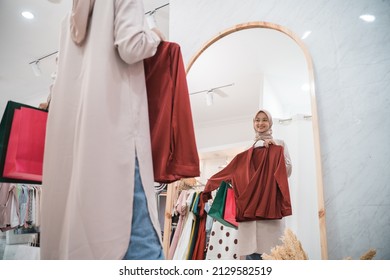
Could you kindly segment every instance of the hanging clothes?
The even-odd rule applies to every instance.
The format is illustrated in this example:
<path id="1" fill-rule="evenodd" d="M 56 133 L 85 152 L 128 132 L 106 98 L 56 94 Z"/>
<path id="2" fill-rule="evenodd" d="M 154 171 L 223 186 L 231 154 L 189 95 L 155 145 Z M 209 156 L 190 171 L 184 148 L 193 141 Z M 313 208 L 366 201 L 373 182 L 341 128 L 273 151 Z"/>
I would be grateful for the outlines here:
<path id="1" fill-rule="evenodd" d="M 154 174 L 154 178 L 155 182 L 166 183 L 170 183 L 178 180 L 182 178 L 197 177 L 200 175 L 199 164 L 199 158 L 197 150 L 187 83 L 185 71 L 179 44 L 164 41 L 160 43 L 154 56 L 144 60 L 145 75 L 148 100 L 150 133 L 151 137 Z"/>
<path id="2" fill-rule="evenodd" d="M 190 192 L 186 190 L 183 190 L 180 194 L 175 206 L 175 210 L 179 215 L 179 219 L 175 232 L 174 232 L 171 244 L 169 248 L 168 259 L 172 260 L 180 237 L 183 229 L 183 226 L 185 222 L 188 212 L 188 207 L 186 202 Z"/>
<path id="3" fill-rule="evenodd" d="M 205 258 L 206 236 L 206 228 L 207 214 L 205 210 L 205 202 L 201 199 L 199 199 L 197 207 L 197 212 L 196 212 L 198 228 L 197 229 L 197 233 L 196 240 L 192 254 L 191 260 L 202 260 Z"/>
<path id="4" fill-rule="evenodd" d="M 177 260 L 186 260 L 187 258 L 187 254 L 189 250 L 190 243 L 192 231 L 195 220 L 195 216 L 193 212 L 192 211 L 188 211 L 187 217 L 181 234 L 179 238 L 177 246 L 172 259 Z M 193 202 L 197 195 L 195 191 L 191 190 L 186 202 L 188 209 L 191 209 Z"/>
<path id="5" fill-rule="evenodd" d="M 238 252 L 239 241 L 237 229 L 230 227 L 224 225 L 215 220 L 214 219 L 213 225 L 211 230 L 209 242 L 206 255 L 206 260 L 232 260 L 239 259 L 240 256 Z"/>
<path id="6" fill-rule="evenodd" d="M 12 229 L 19 225 L 19 209 L 17 206 L 18 202 L 17 201 L 17 192 L 15 184 L 7 183 L 0 183 L 0 230 L 4 231 Z M 15 218 L 15 214 L 17 215 Z"/>
<path id="7" fill-rule="evenodd" d="M 13 229 L 30 229 L 39 227 L 40 217 L 41 186 L 10 183 L 0 183 L 0 230 L 5 231 Z"/>
<path id="8" fill-rule="evenodd" d="M 207 183 L 204 192 L 204 199 L 212 198 L 210 192 L 218 188 L 222 181 L 230 181 L 233 187 L 235 193 L 237 209 L 236 218 L 237 222 L 267 219 L 279 219 L 292 213 L 286 167 L 284 158 L 283 147 L 276 145 L 272 145 L 269 147 L 251 148 L 239 154 L 222 170 L 210 178 Z"/>

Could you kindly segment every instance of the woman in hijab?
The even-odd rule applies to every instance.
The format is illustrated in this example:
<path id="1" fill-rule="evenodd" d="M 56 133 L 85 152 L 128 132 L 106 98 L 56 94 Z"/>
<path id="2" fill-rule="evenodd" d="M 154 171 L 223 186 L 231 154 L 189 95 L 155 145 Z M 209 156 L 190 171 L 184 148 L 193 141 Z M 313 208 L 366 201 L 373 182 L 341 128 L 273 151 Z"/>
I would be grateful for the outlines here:
<path id="1" fill-rule="evenodd" d="M 247 260 L 257 260 L 261 259 L 261 253 L 270 252 L 271 249 L 280 243 L 280 237 L 283 235 L 285 227 L 285 223 L 284 219 L 279 219 L 277 220 L 262 220 L 239 223 L 238 229 L 239 247 L 239 251 L 240 255 L 245 256 Z M 283 140 L 273 138 L 272 133 L 272 127 L 273 123 L 271 114 L 266 110 L 262 109 L 257 112 L 253 120 L 253 126 L 256 134 L 254 147 L 263 147 L 267 148 L 271 145 L 276 145 L 283 146 L 284 150 L 284 156 L 286 167 L 287 175 L 290 176 L 292 171 L 291 161 L 287 146 Z"/>
<path id="2" fill-rule="evenodd" d="M 159 30 L 150 30 L 144 23 L 144 9 L 142 0 L 73 0 L 72 10 L 62 22 L 57 76 L 53 87 L 47 126 L 43 173 L 43 189 L 41 239 L 41 259 L 163 259 L 161 233 L 158 219 L 154 184 L 148 113 L 143 60 L 154 55 L 162 38 Z"/>

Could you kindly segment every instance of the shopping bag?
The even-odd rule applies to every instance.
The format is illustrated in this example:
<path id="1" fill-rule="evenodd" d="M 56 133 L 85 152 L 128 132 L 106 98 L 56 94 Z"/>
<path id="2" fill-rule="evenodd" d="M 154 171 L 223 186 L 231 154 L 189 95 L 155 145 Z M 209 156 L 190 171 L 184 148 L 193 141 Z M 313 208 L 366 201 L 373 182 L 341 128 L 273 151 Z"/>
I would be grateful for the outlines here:
<path id="1" fill-rule="evenodd" d="M 9 101 L 2 118 L 0 125 L 0 181 L 4 182 L 27 183 L 41 183 L 42 179 L 43 153 L 46 129 L 47 111 L 35 108 L 31 106 L 11 101 Z"/>
<path id="2" fill-rule="evenodd" d="M 224 213 L 225 209 L 226 197 L 228 189 L 228 184 L 224 181 L 222 181 L 218 189 L 217 193 L 209 210 L 208 215 L 210 216 L 222 224 L 231 227 L 236 228 L 237 226 L 232 224 L 224 219 Z"/>
<path id="3" fill-rule="evenodd" d="M 233 225 L 237 227 L 238 227 L 238 223 L 236 220 L 236 204 L 234 191 L 231 187 L 227 187 L 225 203 L 225 207 L 224 212 L 223 219 Z"/>

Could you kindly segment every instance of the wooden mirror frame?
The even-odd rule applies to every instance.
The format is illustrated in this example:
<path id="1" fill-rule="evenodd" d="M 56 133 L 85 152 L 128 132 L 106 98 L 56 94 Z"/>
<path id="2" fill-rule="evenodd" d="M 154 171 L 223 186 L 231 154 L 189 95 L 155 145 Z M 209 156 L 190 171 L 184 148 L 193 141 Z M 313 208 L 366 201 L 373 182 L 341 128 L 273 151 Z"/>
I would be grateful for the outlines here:
<path id="1" fill-rule="evenodd" d="M 317 110 L 315 90 L 313 65 L 311 56 L 307 48 L 301 39 L 288 29 L 282 26 L 273 23 L 257 21 L 258 22 L 252 22 L 235 25 L 234 27 L 224 30 L 203 45 L 199 51 L 191 58 L 185 72 L 188 73 L 195 62 L 198 58 L 206 49 L 219 40 L 224 37 L 235 32 L 242 30 L 256 28 L 263 28 L 272 29 L 283 33 L 290 37 L 299 45 L 303 52 L 306 59 L 309 76 L 309 87 L 312 115 L 312 121 L 314 145 L 315 152 L 314 150 L 316 165 L 317 198 L 318 206 L 318 213 L 321 251 L 321 259 L 328 259 L 328 253 L 326 231 L 326 220 L 323 191 L 322 170 L 321 156 L 319 136 L 319 132 Z"/>

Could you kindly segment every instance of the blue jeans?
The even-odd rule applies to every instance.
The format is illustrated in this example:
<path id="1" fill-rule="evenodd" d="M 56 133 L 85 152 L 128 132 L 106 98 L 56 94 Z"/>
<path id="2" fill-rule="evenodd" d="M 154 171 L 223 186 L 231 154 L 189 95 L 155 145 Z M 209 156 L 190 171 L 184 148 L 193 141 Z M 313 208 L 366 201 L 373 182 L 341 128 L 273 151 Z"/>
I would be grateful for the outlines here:
<path id="1" fill-rule="evenodd" d="M 135 179 L 134 194 L 133 211 L 132 226 L 129 246 L 123 260 L 163 260 L 164 258 L 163 251 L 157 234 L 154 228 L 149 215 L 146 198 L 140 175 L 138 160 L 136 157 L 135 176 L 134 174 Z"/>

